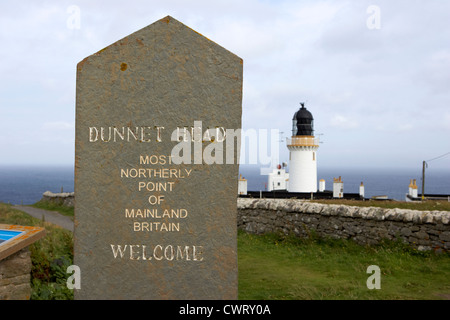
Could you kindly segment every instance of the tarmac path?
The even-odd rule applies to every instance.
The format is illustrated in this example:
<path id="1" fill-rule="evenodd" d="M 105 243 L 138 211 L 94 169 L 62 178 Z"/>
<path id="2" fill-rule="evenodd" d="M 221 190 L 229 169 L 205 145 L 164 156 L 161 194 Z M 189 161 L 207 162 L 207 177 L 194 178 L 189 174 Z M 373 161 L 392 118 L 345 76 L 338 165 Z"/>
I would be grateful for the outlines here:
<path id="1" fill-rule="evenodd" d="M 70 217 L 66 216 L 54 211 L 50 211 L 32 207 L 19 205 L 16 205 L 12 207 L 26 213 L 36 218 L 41 219 L 44 217 L 45 221 L 55 224 L 63 228 L 73 232 L 74 230 L 74 224 Z"/>

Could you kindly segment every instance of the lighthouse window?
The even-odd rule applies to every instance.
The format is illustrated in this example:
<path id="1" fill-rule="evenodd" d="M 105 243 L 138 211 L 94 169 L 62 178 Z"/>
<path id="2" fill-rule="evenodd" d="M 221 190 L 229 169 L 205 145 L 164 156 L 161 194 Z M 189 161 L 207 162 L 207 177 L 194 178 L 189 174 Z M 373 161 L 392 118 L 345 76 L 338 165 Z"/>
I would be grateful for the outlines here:
<path id="1" fill-rule="evenodd" d="M 280 186 L 280 182 L 278 182 L 277 185 Z"/>
<path id="2" fill-rule="evenodd" d="M 315 152 L 313 152 L 313 161 L 315 161 Z"/>
<path id="3" fill-rule="evenodd" d="M 280 171 L 278 171 L 278 175 L 280 175 Z"/>

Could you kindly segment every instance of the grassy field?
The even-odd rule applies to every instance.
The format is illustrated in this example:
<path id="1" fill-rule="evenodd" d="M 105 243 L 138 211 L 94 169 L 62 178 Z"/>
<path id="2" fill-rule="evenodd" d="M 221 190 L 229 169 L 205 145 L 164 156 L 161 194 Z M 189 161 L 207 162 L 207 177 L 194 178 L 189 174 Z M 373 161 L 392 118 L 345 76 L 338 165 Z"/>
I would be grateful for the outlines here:
<path id="1" fill-rule="evenodd" d="M 239 299 L 299 300 L 374 299 L 392 300 L 397 299 L 450 299 L 450 255 L 430 252 L 418 252 L 399 243 L 387 242 L 379 246 L 365 247 L 348 240 L 300 239 L 292 236 L 276 235 L 251 235 L 240 231 L 238 239 L 239 253 Z M 367 279 L 371 274 L 366 273 L 369 265 L 378 265 L 381 272 L 381 289 L 368 290 L 366 283 Z"/>
<path id="2" fill-rule="evenodd" d="M 436 254 L 432 252 L 420 252 L 409 248 L 399 243 L 387 242 L 379 246 L 365 247 L 348 240 L 300 239 L 292 236 L 276 235 L 251 235 L 239 230 L 238 237 L 239 287 L 239 299 L 260 300 L 330 300 L 345 299 L 350 300 L 365 299 L 387 300 L 396 299 L 450 299 L 450 253 Z M 33 265 L 32 274 L 32 299 L 73 299 L 73 292 L 64 285 L 68 276 L 65 272 L 67 266 L 72 264 L 73 254 L 73 237 L 71 232 L 33 218 L 4 204 L 0 204 L 0 223 L 46 226 L 47 236 L 30 247 Z M 368 290 L 366 280 L 370 275 L 366 271 L 369 265 L 378 265 L 381 271 L 381 289 Z"/>

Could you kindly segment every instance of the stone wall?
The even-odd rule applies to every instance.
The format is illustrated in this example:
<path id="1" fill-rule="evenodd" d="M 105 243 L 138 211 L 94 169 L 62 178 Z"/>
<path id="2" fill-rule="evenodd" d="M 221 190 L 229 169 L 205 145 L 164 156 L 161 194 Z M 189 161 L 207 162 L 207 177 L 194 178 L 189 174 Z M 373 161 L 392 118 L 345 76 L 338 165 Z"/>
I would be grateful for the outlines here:
<path id="1" fill-rule="evenodd" d="M 46 191 L 43 195 L 42 201 L 46 201 L 51 202 L 57 204 L 72 207 L 74 206 L 74 192 L 70 193 L 53 193 L 49 191 Z"/>
<path id="2" fill-rule="evenodd" d="M 399 238 L 420 250 L 450 250 L 450 211 L 421 211 L 401 209 L 387 209 L 372 207 L 361 207 L 315 203 L 303 200 L 289 199 L 254 199 L 238 198 L 238 227 L 250 233 L 261 234 L 271 232 L 282 232 L 288 234 L 292 233 L 301 237 L 305 237 L 313 233 L 321 237 L 352 239 L 360 244 L 377 244 L 383 239 L 389 239 L 394 240 Z"/>
<path id="3" fill-rule="evenodd" d="M 0 300 L 30 300 L 31 290 L 30 280 L 31 264 L 30 252 L 27 247 L 0 261 Z"/>

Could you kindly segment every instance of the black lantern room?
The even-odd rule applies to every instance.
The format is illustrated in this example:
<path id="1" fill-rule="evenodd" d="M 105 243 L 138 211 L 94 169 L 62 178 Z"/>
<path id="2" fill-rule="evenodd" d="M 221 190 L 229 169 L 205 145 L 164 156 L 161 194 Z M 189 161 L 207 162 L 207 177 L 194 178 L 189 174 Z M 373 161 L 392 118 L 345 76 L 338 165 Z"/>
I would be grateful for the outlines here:
<path id="1" fill-rule="evenodd" d="M 301 108 L 294 114 L 293 121 L 292 136 L 313 136 L 314 128 L 314 120 L 312 114 L 304 107 L 304 103 L 299 103 L 301 104 Z"/>

